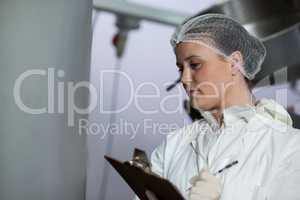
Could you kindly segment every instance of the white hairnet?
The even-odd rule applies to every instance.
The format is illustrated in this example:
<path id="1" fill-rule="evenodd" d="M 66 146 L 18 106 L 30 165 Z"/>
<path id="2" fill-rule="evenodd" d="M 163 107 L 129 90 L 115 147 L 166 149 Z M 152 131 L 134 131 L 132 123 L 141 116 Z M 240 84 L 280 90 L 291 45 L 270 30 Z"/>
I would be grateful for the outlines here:
<path id="1" fill-rule="evenodd" d="M 261 67 L 266 55 L 266 50 L 263 44 L 256 38 L 250 35 L 244 27 L 233 19 L 221 14 L 205 14 L 207 15 L 196 16 L 188 19 L 183 22 L 176 30 L 171 39 L 171 44 L 175 50 L 176 45 L 181 42 L 192 42 L 201 44 L 212 49 L 217 53 L 222 55 L 226 57 L 230 56 L 234 51 L 240 51 L 243 57 L 244 62 L 241 67 L 242 68 L 241 72 L 244 76 L 250 80 L 254 78 L 256 74 L 260 71 Z"/>

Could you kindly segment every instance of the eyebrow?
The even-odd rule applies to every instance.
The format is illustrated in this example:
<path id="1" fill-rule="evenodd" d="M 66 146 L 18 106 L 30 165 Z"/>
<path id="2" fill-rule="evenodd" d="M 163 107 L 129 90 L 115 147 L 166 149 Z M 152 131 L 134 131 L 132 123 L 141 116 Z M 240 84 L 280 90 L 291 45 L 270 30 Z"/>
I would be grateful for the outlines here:
<path id="1" fill-rule="evenodd" d="M 183 60 L 185 61 L 189 60 L 193 58 L 200 58 L 202 61 L 203 57 L 202 56 L 196 55 L 193 55 L 189 56 Z M 176 62 L 176 65 L 178 66 L 182 65 L 178 62 Z"/>

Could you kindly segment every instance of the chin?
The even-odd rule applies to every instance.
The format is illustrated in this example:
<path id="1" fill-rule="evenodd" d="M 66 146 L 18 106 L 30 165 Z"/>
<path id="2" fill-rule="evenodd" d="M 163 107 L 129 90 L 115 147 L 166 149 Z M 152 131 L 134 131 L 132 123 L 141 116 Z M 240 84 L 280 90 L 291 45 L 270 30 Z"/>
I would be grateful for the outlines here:
<path id="1" fill-rule="evenodd" d="M 206 100 L 202 98 L 200 101 L 200 99 L 196 100 L 197 99 L 192 100 L 192 107 L 196 109 L 200 109 L 204 111 L 212 110 L 215 107 L 212 105 L 213 101 L 211 99 L 207 100 Z"/>

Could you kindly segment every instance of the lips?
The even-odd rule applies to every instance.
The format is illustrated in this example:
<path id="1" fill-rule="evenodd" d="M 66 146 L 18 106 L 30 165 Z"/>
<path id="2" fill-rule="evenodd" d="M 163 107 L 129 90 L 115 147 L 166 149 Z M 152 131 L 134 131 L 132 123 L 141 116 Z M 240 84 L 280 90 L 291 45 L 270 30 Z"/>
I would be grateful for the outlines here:
<path id="1" fill-rule="evenodd" d="M 191 96 L 196 94 L 197 93 L 201 93 L 200 89 L 196 89 L 196 87 L 191 87 L 190 85 L 184 84 L 183 85 L 183 86 L 188 96 Z"/>
<path id="2" fill-rule="evenodd" d="M 192 90 L 188 90 L 187 92 L 189 96 L 191 96 L 195 95 L 195 93 L 201 92 L 199 90 L 191 89 Z"/>
<path id="3" fill-rule="evenodd" d="M 189 96 L 192 96 L 194 94 L 195 90 L 189 90 L 188 92 Z"/>

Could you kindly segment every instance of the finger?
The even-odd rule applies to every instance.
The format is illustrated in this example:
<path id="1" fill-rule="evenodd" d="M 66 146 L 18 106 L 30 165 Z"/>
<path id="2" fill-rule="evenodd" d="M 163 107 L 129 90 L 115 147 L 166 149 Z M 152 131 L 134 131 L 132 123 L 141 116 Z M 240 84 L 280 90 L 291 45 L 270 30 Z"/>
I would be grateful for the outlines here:
<path id="1" fill-rule="evenodd" d="M 199 176 L 195 176 L 191 178 L 190 181 L 189 181 L 191 185 L 195 185 L 196 182 L 201 180 L 201 177 Z"/>
<path id="2" fill-rule="evenodd" d="M 208 183 L 204 182 L 197 182 L 195 187 L 192 187 L 191 191 L 189 192 L 196 194 L 207 194 L 207 196 L 211 196 L 209 194 L 219 193 L 218 192 L 218 188 L 213 184 Z"/>
<path id="3" fill-rule="evenodd" d="M 216 184 L 219 183 L 220 179 L 219 181 L 219 178 L 213 175 L 209 172 L 208 171 L 205 171 L 201 172 L 200 176 L 200 180 L 202 181 L 211 182 Z"/>
<path id="4" fill-rule="evenodd" d="M 199 177 L 203 180 L 206 180 L 211 178 L 214 177 L 211 173 L 210 175 L 210 172 L 207 170 L 205 169 L 201 171 L 199 176 L 201 176 Z"/>
<path id="5" fill-rule="evenodd" d="M 196 182 L 201 180 L 202 178 L 201 177 L 202 175 L 200 174 L 206 173 L 208 172 L 207 168 L 203 168 L 200 173 L 199 175 L 192 177 L 189 182 L 190 182 L 190 184 L 194 185 Z"/>

